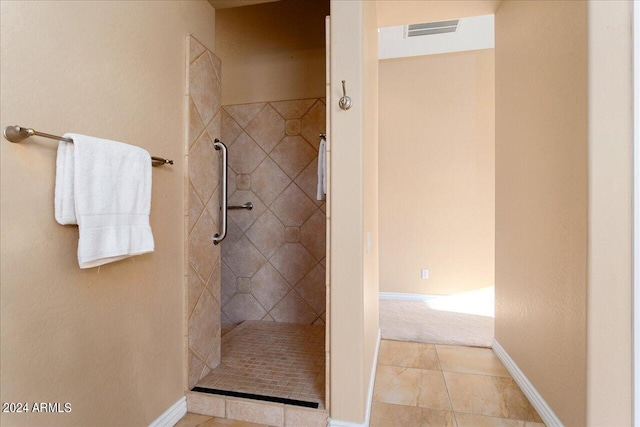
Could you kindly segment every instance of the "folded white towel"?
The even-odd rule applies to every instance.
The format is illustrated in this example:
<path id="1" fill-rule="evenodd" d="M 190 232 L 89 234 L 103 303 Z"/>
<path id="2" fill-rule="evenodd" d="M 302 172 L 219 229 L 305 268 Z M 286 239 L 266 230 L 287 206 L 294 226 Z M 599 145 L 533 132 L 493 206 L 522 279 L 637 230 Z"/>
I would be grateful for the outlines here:
<path id="1" fill-rule="evenodd" d="M 326 142 L 325 138 L 322 138 L 319 146 L 318 157 L 318 175 L 317 196 L 317 200 L 322 200 L 325 198 L 327 185 L 326 176 Z"/>
<path id="2" fill-rule="evenodd" d="M 76 134 L 65 134 L 64 137 L 73 139 L 74 143 L 60 141 L 58 149 L 55 194 L 55 218 L 61 224 L 79 224 L 78 262 L 81 268 L 94 267 L 132 256 L 154 251 L 154 241 L 149 222 L 151 194 L 151 159 L 149 153 L 141 148 L 118 142 Z"/>

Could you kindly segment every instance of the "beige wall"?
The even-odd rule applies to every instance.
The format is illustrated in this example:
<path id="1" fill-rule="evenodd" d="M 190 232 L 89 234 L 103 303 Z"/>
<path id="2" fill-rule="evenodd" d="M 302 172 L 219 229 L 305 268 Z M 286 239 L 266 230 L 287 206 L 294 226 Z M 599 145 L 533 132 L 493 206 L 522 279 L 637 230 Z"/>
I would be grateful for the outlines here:
<path id="1" fill-rule="evenodd" d="M 183 260 L 183 151 L 185 119 L 185 35 L 192 32 L 208 47 L 214 46 L 214 9 L 206 2 L 167 1 L 163 2 L 5 2 L 1 4 L 0 54 L 2 58 L 0 88 L 1 127 L 18 124 L 57 134 L 72 131 L 124 141 L 145 147 L 153 154 L 176 160 L 176 165 L 154 168 L 151 219 L 156 252 L 96 268 L 80 271 L 77 264 L 77 227 L 57 225 L 53 217 L 53 193 L 55 173 L 56 142 L 35 137 L 18 145 L 0 141 L 1 173 L 0 227 L 1 239 L 1 401 L 71 402 L 71 414 L 2 414 L 1 425 L 147 425 L 184 395 L 185 382 Z"/>
<path id="2" fill-rule="evenodd" d="M 531 2 L 503 1 L 496 14 L 496 338 L 566 426 L 586 426 L 586 346 L 588 146 L 587 71 L 587 3 L 558 1 Z"/>
<path id="3" fill-rule="evenodd" d="M 587 425 L 591 427 L 610 425 L 621 426 L 632 426 L 632 318 L 632 160 L 633 151 L 632 86 L 632 37 L 631 32 L 632 2 L 592 1 L 588 5 L 589 21 L 589 177 L 589 248 L 587 336 Z"/>
<path id="4" fill-rule="evenodd" d="M 380 164 L 380 292 L 453 294 L 494 285 L 495 156 L 494 107 L 494 49 L 434 55 L 380 61 L 380 159 L 384 159 Z M 429 280 L 420 279 L 421 268 L 429 268 Z"/>
<path id="5" fill-rule="evenodd" d="M 425 22 L 429 22 L 492 14 L 494 13 L 501 0 L 458 0 L 454 1 L 448 0 L 377 0 L 377 19 L 379 27 L 393 26 Z"/>
<path id="6" fill-rule="evenodd" d="M 324 97 L 325 47 L 324 25 L 325 17 L 330 13 L 328 0 L 301 1 L 297 0 L 283 0 L 276 2 L 243 7 L 218 10 L 216 17 L 216 53 L 221 59 L 224 65 L 225 76 L 222 83 L 222 93 L 223 105 Z"/>
<path id="7" fill-rule="evenodd" d="M 331 396 L 331 417 L 337 420 L 362 423 L 366 416 L 365 411 L 378 329 L 377 226 L 377 31 L 375 3 L 364 1 L 346 1 L 332 0 L 331 5 L 331 97 L 330 168 L 331 172 L 329 214 L 331 224 L 329 237 L 331 266 L 330 274 Z M 346 80 L 348 94 L 353 99 L 353 107 L 347 111 L 341 110 L 336 103 L 342 92 L 340 80 Z M 365 231 L 371 231 L 372 247 L 368 253 L 365 247 Z"/>

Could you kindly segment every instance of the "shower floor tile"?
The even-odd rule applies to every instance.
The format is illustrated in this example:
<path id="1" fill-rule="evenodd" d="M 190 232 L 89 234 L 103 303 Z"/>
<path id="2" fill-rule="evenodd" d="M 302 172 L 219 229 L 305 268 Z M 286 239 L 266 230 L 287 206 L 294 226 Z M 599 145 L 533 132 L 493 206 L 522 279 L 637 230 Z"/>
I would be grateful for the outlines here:
<path id="1" fill-rule="evenodd" d="M 324 409 L 325 373 L 325 326 L 320 326 L 259 321 L 245 321 L 222 337 L 222 356 L 220 365 L 197 383 L 198 387 L 319 403 L 318 409 Z"/>

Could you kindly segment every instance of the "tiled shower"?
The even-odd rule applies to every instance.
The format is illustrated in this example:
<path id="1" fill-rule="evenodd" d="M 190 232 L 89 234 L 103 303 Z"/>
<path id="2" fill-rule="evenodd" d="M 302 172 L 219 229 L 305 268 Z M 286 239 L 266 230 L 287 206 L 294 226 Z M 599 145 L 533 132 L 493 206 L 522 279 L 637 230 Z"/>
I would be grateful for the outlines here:
<path id="1" fill-rule="evenodd" d="M 188 274 L 185 278 L 187 318 L 188 389 L 207 394 L 210 399 L 224 399 L 220 395 L 262 400 L 266 397 L 288 405 L 298 405 L 325 410 L 325 405 L 326 237 L 325 201 L 317 198 L 319 134 L 326 131 L 326 107 L 324 98 L 316 98 L 221 106 L 222 65 L 220 60 L 193 37 L 189 37 L 187 101 L 189 114 L 185 163 L 188 171 L 185 181 L 188 197 L 185 201 L 186 265 Z M 219 232 L 222 185 L 221 153 L 212 146 L 215 139 L 221 140 L 228 148 L 227 202 L 231 206 L 252 202 L 253 210 L 228 210 L 226 239 L 219 245 L 213 245 L 212 236 Z"/>
<path id="2" fill-rule="evenodd" d="M 229 205 L 253 202 L 253 210 L 229 210 L 228 235 L 222 245 L 222 279 L 221 292 L 222 324 L 239 323 L 248 320 L 264 320 L 289 323 L 325 325 L 325 202 L 317 199 L 317 160 L 320 132 L 324 132 L 326 107 L 322 99 L 296 100 L 223 106 L 221 113 L 222 138 L 229 148 Z"/>

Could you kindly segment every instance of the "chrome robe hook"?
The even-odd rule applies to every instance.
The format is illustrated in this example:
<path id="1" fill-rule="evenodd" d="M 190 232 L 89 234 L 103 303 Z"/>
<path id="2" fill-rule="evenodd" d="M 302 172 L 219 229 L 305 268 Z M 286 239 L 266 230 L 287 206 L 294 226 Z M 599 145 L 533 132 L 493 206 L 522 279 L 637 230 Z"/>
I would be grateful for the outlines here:
<path id="1" fill-rule="evenodd" d="M 352 106 L 352 101 L 350 97 L 346 95 L 346 87 L 345 85 L 346 81 L 342 80 L 343 95 L 339 100 L 339 107 L 344 110 L 349 110 Z"/>

